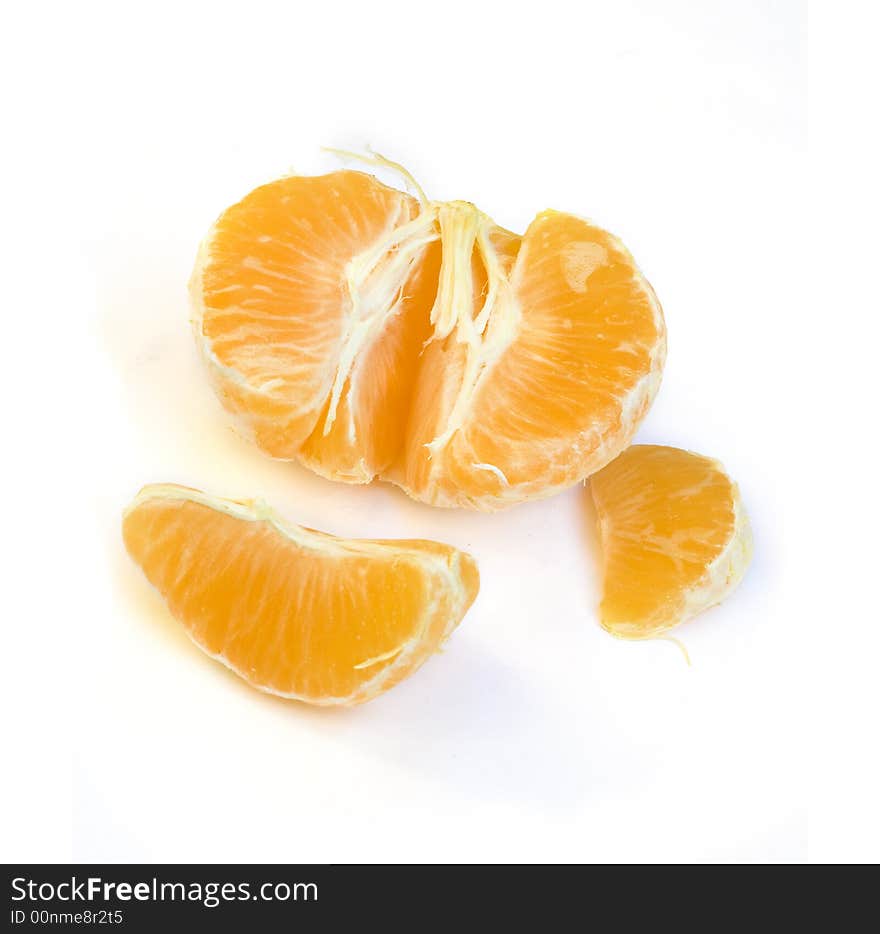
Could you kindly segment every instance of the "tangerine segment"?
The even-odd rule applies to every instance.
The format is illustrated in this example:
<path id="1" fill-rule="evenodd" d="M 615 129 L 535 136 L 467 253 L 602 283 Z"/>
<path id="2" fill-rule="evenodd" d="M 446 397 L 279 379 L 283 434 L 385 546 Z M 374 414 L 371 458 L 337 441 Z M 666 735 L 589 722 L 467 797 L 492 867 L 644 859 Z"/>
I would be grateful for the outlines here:
<path id="1" fill-rule="evenodd" d="M 752 557 L 752 533 L 736 486 L 717 461 L 690 452 L 666 446 L 633 445 L 589 480 L 597 513 L 604 565 L 604 591 L 599 613 L 602 625 L 615 636 L 630 639 L 653 638 L 725 599 L 740 582 Z"/>
<path id="2" fill-rule="evenodd" d="M 328 397 L 318 423 L 296 456 L 306 466 L 329 479 L 367 483 L 390 466 L 398 456 L 403 443 L 412 394 L 421 360 L 421 353 L 431 334 L 427 311 L 434 300 L 440 265 L 440 244 L 434 242 L 429 244 L 400 287 L 396 305 L 383 320 L 381 326 L 353 359 L 351 369 L 342 386 L 334 417 L 330 419 L 332 398 Z"/>
<path id="3" fill-rule="evenodd" d="M 190 285 L 197 338 L 220 398 L 264 451 L 280 459 L 294 459 L 324 414 L 322 432 L 331 429 L 354 358 L 384 335 L 385 326 L 400 314 L 402 294 L 430 238 L 410 237 L 402 247 L 396 238 L 418 212 L 416 200 L 360 172 L 343 171 L 315 178 L 287 177 L 259 187 L 222 214 L 203 243 Z M 368 400 L 398 408 L 409 387 L 403 370 L 391 390 L 368 396 Z M 351 424 L 339 422 L 343 432 L 353 431 Z M 371 412 L 360 415 L 370 426 Z M 351 262 L 358 255 L 363 261 L 360 267 Z"/>
<path id="4" fill-rule="evenodd" d="M 475 560 L 452 547 L 428 541 L 347 540 L 286 523 L 261 502 L 225 500 L 174 484 L 145 486 L 123 515 L 123 534 L 127 550 L 199 647 L 260 690 L 313 704 L 346 705 L 362 703 L 386 691 L 415 670 L 444 643 L 474 600 L 480 585 Z"/>
<path id="5" fill-rule="evenodd" d="M 488 509 L 552 494 L 599 470 L 628 444 L 658 390 L 665 357 L 665 327 L 659 303 L 628 252 L 614 236 L 582 219 L 556 211 L 544 211 L 530 224 L 511 265 L 499 251 L 495 258 L 494 298 L 485 328 L 478 340 L 469 339 L 466 319 L 446 346 L 447 377 L 428 377 L 443 387 L 416 396 L 415 423 L 430 424 L 439 399 L 453 397 L 439 441 L 422 431 L 408 449 L 407 488 L 414 496 L 442 505 L 471 505 Z"/>

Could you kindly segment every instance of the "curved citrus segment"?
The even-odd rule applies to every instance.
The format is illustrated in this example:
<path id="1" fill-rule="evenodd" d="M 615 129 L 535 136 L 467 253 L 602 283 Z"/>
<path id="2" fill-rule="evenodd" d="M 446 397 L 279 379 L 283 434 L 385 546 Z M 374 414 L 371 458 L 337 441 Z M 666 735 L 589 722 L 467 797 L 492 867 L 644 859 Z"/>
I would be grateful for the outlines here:
<path id="1" fill-rule="evenodd" d="M 377 477 L 390 480 L 424 503 L 491 510 L 556 492 L 601 468 L 627 445 L 657 391 L 665 356 L 665 326 L 657 299 L 621 243 L 601 228 L 568 214 L 547 210 L 534 219 L 523 238 L 504 230 L 470 203 L 418 201 L 359 172 L 344 171 L 313 178 L 286 178 L 261 187 L 224 213 L 204 242 L 191 284 L 197 336 L 224 405 L 242 418 L 259 446 L 272 456 L 300 461 L 328 478 L 365 483 Z"/>
<path id="2" fill-rule="evenodd" d="M 445 505 L 471 505 L 488 508 L 553 494 L 600 469 L 628 444 L 656 394 L 665 358 L 665 331 L 662 313 L 652 290 L 621 243 L 605 231 L 575 216 L 546 210 L 531 223 L 512 263 L 503 253 L 488 260 L 498 265 L 488 287 L 495 290 L 483 333 L 472 339 L 470 315 L 462 316 L 446 346 L 443 374 L 432 379 L 441 386 L 415 398 L 404 485 L 417 498 Z M 461 362 L 450 368 L 447 360 L 457 353 Z M 438 427 L 431 417 L 442 414 Z"/>
<path id="3" fill-rule="evenodd" d="M 336 423 L 341 399 L 356 378 L 354 363 L 382 340 L 395 344 L 399 318 L 408 320 L 410 297 L 401 294 L 405 285 L 420 295 L 421 284 L 409 282 L 426 243 L 416 237 L 400 248 L 398 240 L 417 211 L 416 200 L 362 173 L 346 171 L 315 178 L 286 177 L 256 189 L 220 217 L 202 245 L 190 285 L 197 338 L 222 401 L 265 452 L 280 459 L 294 459 L 317 426 L 317 437 L 325 437 Z M 399 397 L 407 394 L 405 373 L 398 373 L 389 394 Z M 350 419 L 339 417 L 337 430 L 343 440 L 356 432 Z M 372 413 L 359 412 L 369 434 Z M 377 403 L 390 401 L 380 391 Z"/>
<path id="4" fill-rule="evenodd" d="M 741 581 L 752 555 L 752 536 L 737 487 L 717 461 L 686 451 L 666 446 L 633 445 L 589 480 L 597 513 L 604 568 L 604 591 L 600 611 L 601 624 L 611 633 L 622 638 L 637 639 L 654 637 L 724 600 Z"/>
<path id="5" fill-rule="evenodd" d="M 353 705 L 372 699 L 417 669 L 451 634 L 478 593 L 479 577 L 473 558 L 449 546 L 427 541 L 347 540 L 286 523 L 260 502 L 223 500 L 177 485 L 152 485 L 144 488 L 125 512 L 122 531 L 127 549 L 197 645 L 262 691 L 315 704 Z"/>

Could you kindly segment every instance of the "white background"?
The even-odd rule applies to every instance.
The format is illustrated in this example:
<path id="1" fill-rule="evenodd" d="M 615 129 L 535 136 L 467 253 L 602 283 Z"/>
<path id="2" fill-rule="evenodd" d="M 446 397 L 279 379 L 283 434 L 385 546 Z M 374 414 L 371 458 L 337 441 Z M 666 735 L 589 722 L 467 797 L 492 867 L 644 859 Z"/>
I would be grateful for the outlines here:
<path id="1" fill-rule="evenodd" d="M 265 4 L 38 5 L 3 29 L 14 136 L 12 171 L 5 173 L 8 343 L 4 351 L 4 397 L 17 450 L 5 488 L 12 523 L 5 613 L 4 859 L 192 861 L 797 861 L 807 858 L 807 797 L 843 779 L 853 795 L 870 788 L 867 759 L 849 775 L 840 763 L 860 734 L 853 718 L 815 709 L 815 697 L 838 695 L 873 670 L 857 640 L 843 669 L 833 662 L 808 675 L 806 637 L 816 627 L 829 647 L 852 635 L 863 607 L 845 609 L 836 573 L 868 566 L 850 539 L 839 539 L 834 513 L 869 508 L 849 500 L 863 473 L 827 479 L 828 453 L 853 411 L 830 400 L 874 335 L 876 305 L 855 233 L 835 280 L 859 278 L 864 315 L 837 353 L 833 326 L 850 311 L 817 283 L 841 239 L 813 214 L 841 193 L 863 199 L 849 174 L 871 163 L 854 149 L 833 190 L 817 191 L 807 170 L 807 30 L 805 5 L 798 2 L 453 3 Z M 186 285 L 198 242 L 218 212 L 256 185 L 291 169 L 313 174 L 339 166 L 319 145 L 376 149 L 406 164 L 433 198 L 471 199 L 504 226 L 521 231 L 546 206 L 589 216 L 625 240 L 660 296 L 670 334 L 662 390 L 637 439 L 686 447 L 720 458 L 740 485 L 755 530 L 756 555 L 745 582 L 726 604 L 679 630 L 694 666 L 669 643 L 620 644 L 598 628 L 595 520 L 583 488 L 492 516 L 433 510 L 388 487 L 335 486 L 296 466 L 271 462 L 236 436 L 204 380 L 189 331 Z M 172 480 L 235 496 L 263 496 L 292 520 L 343 535 L 436 538 L 469 550 L 481 564 L 482 593 L 444 652 L 394 691 L 359 709 L 317 710 L 260 695 L 197 651 L 126 557 L 119 536 L 120 511 L 143 483 Z M 867 856 L 866 811 L 822 824 L 828 858 Z M 842 93 L 825 111 L 849 123 L 873 120 Z M 851 22 L 840 62 L 869 51 Z M 816 738 L 830 726 L 838 742 Z"/>

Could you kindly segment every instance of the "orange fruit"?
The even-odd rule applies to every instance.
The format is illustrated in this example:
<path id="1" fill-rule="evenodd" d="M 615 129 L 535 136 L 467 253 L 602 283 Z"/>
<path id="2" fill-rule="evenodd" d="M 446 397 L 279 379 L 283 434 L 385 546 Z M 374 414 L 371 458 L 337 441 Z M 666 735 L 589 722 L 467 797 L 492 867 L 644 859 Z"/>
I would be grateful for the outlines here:
<path id="1" fill-rule="evenodd" d="M 600 610 L 601 625 L 615 636 L 630 639 L 653 638 L 725 599 L 740 582 L 752 556 L 752 536 L 737 487 L 716 460 L 676 448 L 651 445 L 633 445 L 589 480 L 597 513 L 604 568 L 604 590 Z"/>
<path id="2" fill-rule="evenodd" d="M 197 645 L 259 690 L 319 705 L 350 705 L 365 702 L 387 690 L 414 671 L 444 643 L 472 603 L 480 586 L 475 560 L 452 547 L 428 541 L 347 540 L 287 523 L 259 501 L 231 501 L 175 485 L 145 486 L 123 515 L 123 536 L 128 551 Z"/>
<path id="3" fill-rule="evenodd" d="M 627 446 L 656 393 L 665 357 L 665 328 L 659 303 L 628 252 L 615 237 L 588 221 L 554 210 L 538 214 L 522 237 L 501 228 L 472 204 L 413 198 L 361 172 L 341 171 L 318 177 L 286 177 L 258 188 L 222 214 L 202 244 L 191 282 L 195 333 L 220 398 L 262 450 L 274 457 L 295 460 L 332 479 L 365 484 L 378 477 L 395 482 L 414 498 L 432 504 L 493 510 L 558 491 L 600 469 Z"/>

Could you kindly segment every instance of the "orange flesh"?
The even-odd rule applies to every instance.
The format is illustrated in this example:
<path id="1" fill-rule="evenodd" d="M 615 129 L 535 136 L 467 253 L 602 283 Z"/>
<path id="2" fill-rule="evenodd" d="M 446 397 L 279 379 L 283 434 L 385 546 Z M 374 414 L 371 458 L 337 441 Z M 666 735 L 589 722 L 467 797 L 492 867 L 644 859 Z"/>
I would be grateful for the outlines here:
<path id="1" fill-rule="evenodd" d="M 503 493 L 503 481 L 494 472 L 473 470 L 474 463 L 490 463 L 501 469 L 508 484 L 537 496 L 543 487 L 568 486 L 603 464 L 629 441 L 647 409 L 651 395 L 641 397 L 634 412 L 625 413 L 624 391 L 650 376 L 661 330 L 647 284 L 635 278 L 631 259 L 607 232 L 569 215 L 546 211 L 531 224 L 524 238 L 515 275 L 517 303 L 523 312 L 519 334 L 478 389 L 467 424 L 454 440 L 449 468 L 454 485 Z"/>
<path id="2" fill-rule="evenodd" d="M 418 265 L 404 287 L 401 310 L 389 322 L 373 343 L 365 349 L 349 381 L 330 432 L 325 435 L 324 428 L 329 402 L 325 405 L 317 425 L 299 452 L 299 459 L 318 473 L 336 479 L 367 482 L 388 469 L 399 455 L 403 443 L 411 399 L 418 374 L 422 349 L 431 334 L 426 311 L 433 303 L 440 263 L 439 242 L 427 246 L 423 261 Z"/>
<path id="3" fill-rule="evenodd" d="M 663 632 L 724 598 L 740 579 L 751 554 L 751 541 L 735 485 L 716 461 L 685 451 L 664 446 L 634 445 L 590 479 L 590 486 L 598 517 L 604 564 L 604 592 L 599 614 L 603 627 L 624 638 L 647 638 Z"/>
<path id="4" fill-rule="evenodd" d="M 473 206 L 463 202 L 422 204 L 362 173 L 344 171 L 313 178 L 286 178 L 257 189 L 222 215 L 203 247 L 192 284 L 197 334 L 220 398 L 267 454 L 299 461 L 329 478 L 364 483 L 378 477 L 397 483 L 415 498 L 437 505 L 495 509 L 558 491 L 599 469 L 627 445 L 656 393 L 665 356 L 665 330 L 659 304 L 624 247 L 607 232 L 574 216 L 550 210 L 539 215 L 522 238 L 500 228 Z"/>
<path id="5" fill-rule="evenodd" d="M 349 541 L 293 526 L 282 527 L 274 517 L 250 518 L 228 514 L 223 508 L 259 516 L 245 504 L 202 500 L 199 493 L 175 486 L 146 487 L 124 517 L 123 534 L 128 551 L 197 644 L 261 690 L 320 704 L 363 702 L 385 690 L 416 669 L 447 638 L 475 597 L 480 583 L 473 558 L 449 546 L 423 541 Z"/>
<path id="6" fill-rule="evenodd" d="M 234 412 L 245 414 L 259 444 L 275 457 L 294 457 L 313 430 L 331 389 L 339 347 L 344 335 L 345 267 L 351 257 L 415 214 L 415 201 L 403 193 L 376 184 L 362 173 L 340 172 L 323 178 L 320 187 L 303 178 L 285 178 L 255 190 L 243 201 L 227 210 L 218 222 L 211 243 L 211 262 L 204 267 L 200 285 L 204 310 L 199 328 L 223 367 L 246 376 L 242 383 L 234 379 L 221 379 L 222 400 Z"/>

